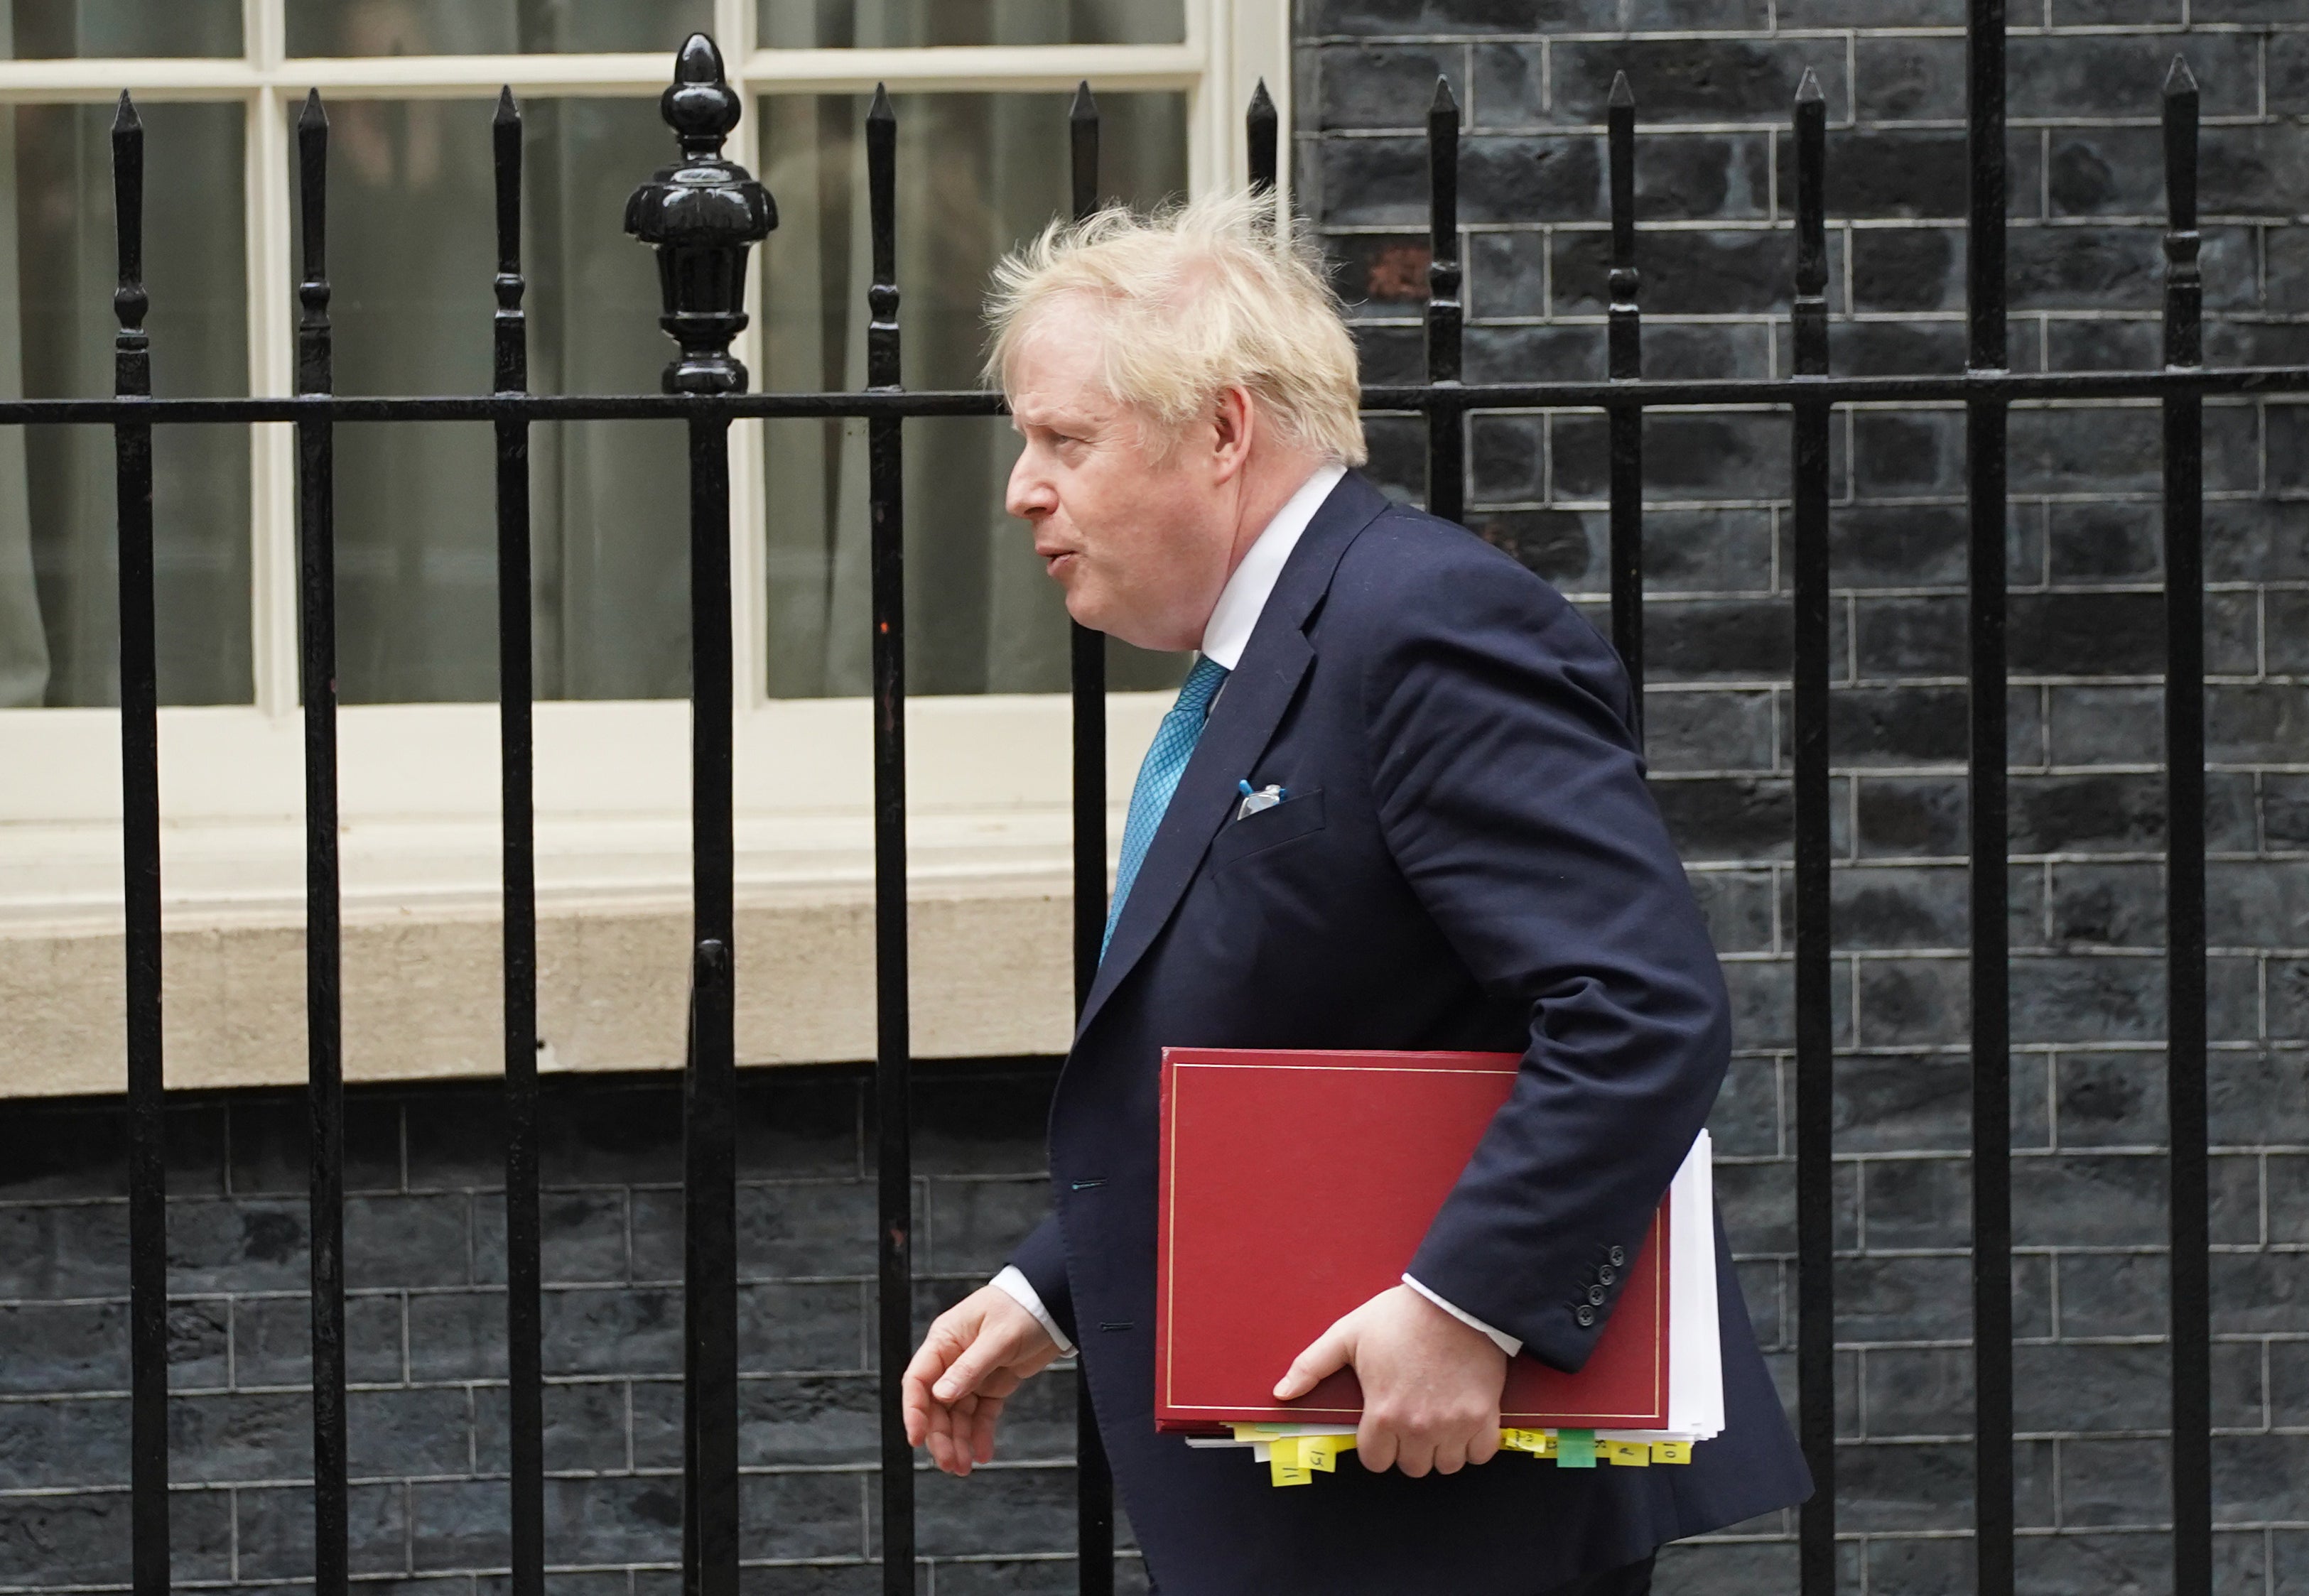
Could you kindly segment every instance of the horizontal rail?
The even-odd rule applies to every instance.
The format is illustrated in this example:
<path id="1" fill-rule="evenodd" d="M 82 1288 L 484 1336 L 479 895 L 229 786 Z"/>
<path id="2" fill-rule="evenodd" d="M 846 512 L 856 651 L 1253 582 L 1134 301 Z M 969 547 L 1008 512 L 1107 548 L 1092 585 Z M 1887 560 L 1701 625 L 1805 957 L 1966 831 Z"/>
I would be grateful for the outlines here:
<path id="1" fill-rule="evenodd" d="M 1362 409 L 1370 412 L 1510 409 L 1605 409 L 1633 404 L 1645 408 L 1949 401 L 1985 399 L 2019 401 L 2309 393 L 2309 365 L 2035 374 L 1990 372 L 1921 375 L 1695 379 L 1371 386 L 1362 390 Z M 82 398 L 0 401 L 0 426 L 124 422 L 237 424 L 324 418 L 339 423 L 523 419 L 534 420 L 998 416 L 1007 412 L 1000 394 L 973 390 L 722 394 L 353 396 L 319 394 L 229 398 Z"/>

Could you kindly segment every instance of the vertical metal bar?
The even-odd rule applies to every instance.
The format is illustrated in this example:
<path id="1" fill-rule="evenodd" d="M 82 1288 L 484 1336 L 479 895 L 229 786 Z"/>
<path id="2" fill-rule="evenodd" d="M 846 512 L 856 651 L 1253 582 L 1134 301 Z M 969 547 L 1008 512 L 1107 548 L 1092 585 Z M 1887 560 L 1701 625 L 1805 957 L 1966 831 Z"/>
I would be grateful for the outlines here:
<path id="1" fill-rule="evenodd" d="M 1804 1596 L 1829 1596 L 1837 1583 L 1833 1238 L 1835 1229 L 1833 1167 L 1834 1046 L 1831 952 L 1829 746 L 1829 407 L 1825 398 L 1796 401 L 1793 414 L 1794 740 L 1797 1219 L 1799 1431 L 1815 1489 L 1800 1514 L 1800 1579 Z M 1795 374 L 1824 376 L 1829 370 L 1824 211 L 1824 99 L 1814 74 L 1806 70 L 1795 102 L 1797 252 L 1792 327 Z"/>
<path id="2" fill-rule="evenodd" d="M 2164 404 L 2164 552 L 2166 571 L 2168 970 L 2167 1091 L 2170 1135 L 2170 1272 L 2175 1588 L 2177 1596 L 2210 1596 L 2212 1587 L 2205 840 L 2201 398 L 2192 394 L 2168 398 Z M 2202 364 L 2201 240 L 2197 227 L 2199 89 L 2184 60 L 2176 56 L 2164 90 L 2164 142 L 2168 208 L 2164 359 L 2169 368 Z"/>
<path id="3" fill-rule="evenodd" d="M 161 1019 L 161 918 L 159 818 L 151 429 L 147 423 L 121 423 L 115 426 L 118 553 L 120 724 L 122 754 L 132 1384 L 132 1579 L 134 1596 L 167 1596 L 169 1584 L 167 1413 L 168 1375 L 164 1113 Z M 149 335 L 142 327 L 149 305 L 142 267 L 143 132 L 129 95 L 123 91 L 112 132 L 117 266 L 115 393 L 123 397 L 151 393 Z"/>
<path id="4" fill-rule="evenodd" d="M 1246 143 L 1248 153 L 1248 179 L 1252 191 L 1274 192 L 1277 185 L 1279 168 L 1278 158 L 1279 115 L 1262 76 L 1257 82 L 1246 113 Z"/>
<path id="5" fill-rule="evenodd" d="M 910 1054 L 905 753 L 904 579 L 902 421 L 889 415 L 869 421 L 875 810 L 877 1003 L 876 1087 L 879 1232 L 878 1278 L 883 1589 L 886 1596 L 912 1596 L 915 1546 L 913 1453 L 905 1434 L 900 1381 L 912 1350 Z M 885 88 L 878 85 L 866 121 L 872 266 L 867 349 L 869 387 L 892 393 L 901 386 L 899 290 L 895 280 L 895 114 Z"/>
<path id="6" fill-rule="evenodd" d="M 544 1569 L 540 1252 L 532 710 L 533 676 L 528 422 L 503 416 L 496 421 L 504 946 L 504 1052 L 506 1102 L 506 1209 L 509 1407 L 511 1585 L 513 1596 L 542 1596 Z M 501 395 L 527 392 L 524 285 L 521 264 L 523 129 L 521 115 L 508 86 L 502 92 L 492 125 L 497 255 L 493 324 L 493 389 Z"/>
<path id="7" fill-rule="evenodd" d="M 1969 589 L 1969 729 L 1968 775 L 1972 1096 L 1972 1281 L 1976 1402 L 1976 1578 L 1981 1596 L 2005 1596 L 2013 1589 L 2015 1513 L 2013 1499 L 2010 1126 L 2006 589 L 2007 410 L 1999 401 L 1981 401 L 1968 406 Z M 1967 36 L 1968 276 L 1969 367 L 2001 370 L 2006 364 L 2005 9 L 2003 0 L 1972 0 Z"/>
<path id="8" fill-rule="evenodd" d="M 1106 674 L 1103 634 L 1070 621 L 1076 1003 L 1078 1014 L 1096 976 L 1107 911 Z M 1097 1426 L 1090 1383 L 1078 1349 L 1077 1377 L 1078 1584 L 1083 1596 L 1113 1596 L 1113 1480 Z M 1101 122 L 1098 109 L 1086 80 L 1079 83 L 1069 113 L 1071 211 L 1077 221 L 1097 210 Z"/>
<path id="9" fill-rule="evenodd" d="M 1426 325 L 1426 375 L 1434 393 L 1428 411 L 1427 510 L 1434 515 L 1457 522 L 1464 518 L 1466 416 L 1456 397 L 1462 369 L 1461 267 L 1457 218 L 1459 112 L 1447 79 L 1440 76 L 1427 117 L 1431 179 L 1431 255 Z"/>
<path id="10" fill-rule="evenodd" d="M 692 756 L 694 938 L 691 1049 L 685 1083 L 686 1212 L 685 1350 L 689 1545 L 685 1573 L 688 1596 L 737 1596 L 739 1553 L 734 989 L 733 686 L 727 418 L 693 416 L 689 434 L 693 745 Z"/>
<path id="11" fill-rule="evenodd" d="M 1642 407 L 1633 403 L 1613 406 L 1608 411 L 1610 575 L 1613 640 L 1630 678 L 1639 739 L 1643 708 Z M 1607 105 L 1612 256 L 1609 281 L 1609 376 L 1616 382 L 1641 376 L 1640 278 L 1635 257 L 1634 152 L 1635 99 L 1624 72 L 1615 73 Z"/>
<path id="12" fill-rule="evenodd" d="M 316 1596 L 345 1596 L 348 1576 L 342 1188 L 343 1150 L 333 504 L 333 423 L 324 417 L 297 422 L 300 623 L 307 821 L 307 929 L 311 1296 Z M 297 127 L 301 211 L 301 264 L 297 385 L 298 393 L 328 393 L 333 386 L 325 255 L 326 160 L 329 125 L 316 90 L 309 93 Z"/>

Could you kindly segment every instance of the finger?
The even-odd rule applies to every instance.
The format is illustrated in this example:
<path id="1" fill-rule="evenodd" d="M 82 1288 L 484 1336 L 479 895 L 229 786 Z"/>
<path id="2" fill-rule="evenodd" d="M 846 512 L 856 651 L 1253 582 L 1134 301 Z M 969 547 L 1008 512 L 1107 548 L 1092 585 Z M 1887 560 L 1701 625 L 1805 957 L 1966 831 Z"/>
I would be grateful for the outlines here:
<path id="1" fill-rule="evenodd" d="M 1433 1455 L 1432 1467 L 1437 1473 L 1446 1475 L 1455 1474 L 1466 1466 L 1468 1460 L 1467 1446 L 1464 1441 L 1447 1440 L 1438 1444 Z"/>
<path id="2" fill-rule="evenodd" d="M 1398 1449 L 1398 1438 L 1390 1426 L 1374 1419 L 1367 1413 L 1358 1427 L 1356 1452 L 1359 1459 L 1366 1469 L 1374 1472 L 1383 1472 L 1395 1463 Z"/>
<path id="3" fill-rule="evenodd" d="M 997 1425 L 1005 1404 L 1001 1398 L 982 1399 L 976 1403 L 973 1419 L 970 1451 L 975 1462 L 990 1462 L 994 1456 Z"/>
<path id="4" fill-rule="evenodd" d="M 1396 1460 L 1396 1467 L 1408 1478 L 1422 1478 L 1431 1471 L 1434 1462 L 1435 1452 L 1433 1443 L 1416 1435 L 1406 1435 L 1400 1441 Z"/>
<path id="5" fill-rule="evenodd" d="M 1353 1340 L 1344 1319 L 1335 1323 L 1298 1355 L 1281 1381 L 1273 1388 L 1276 1400 L 1292 1401 L 1311 1391 L 1321 1380 L 1351 1362 Z"/>
<path id="6" fill-rule="evenodd" d="M 1500 1428 L 1495 1417 L 1475 1432 L 1466 1445 L 1466 1461 L 1473 1465 L 1487 1463 L 1500 1450 Z"/>
<path id="7" fill-rule="evenodd" d="M 994 1344 L 996 1339 L 981 1332 L 954 1358 L 932 1388 L 935 1397 L 951 1403 L 976 1391 L 989 1371 L 1001 1361 L 1002 1349 Z"/>

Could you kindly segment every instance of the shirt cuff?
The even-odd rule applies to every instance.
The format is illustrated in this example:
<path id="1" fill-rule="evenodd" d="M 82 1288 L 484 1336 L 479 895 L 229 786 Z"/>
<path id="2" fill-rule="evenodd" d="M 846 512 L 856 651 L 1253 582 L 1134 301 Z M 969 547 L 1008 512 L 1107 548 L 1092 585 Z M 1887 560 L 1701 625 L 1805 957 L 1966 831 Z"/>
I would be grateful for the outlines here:
<path id="1" fill-rule="evenodd" d="M 1024 1272 L 1014 1265 L 1006 1265 L 990 1282 L 1002 1290 L 1030 1314 L 1051 1337 L 1061 1355 L 1071 1355 L 1075 1350 L 1074 1345 L 1060 1329 Z"/>
<path id="2" fill-rule="evenodd" d="M 1406 1272 L 1401 1277 L 1404 1283 L 1440 1308 L 1463 1323 L 1481 1332 L 1510 1358 L 1519 1353 L 1523 1343 L 1519 1339 L 1498 1330 L 1447 1300 Z"/>

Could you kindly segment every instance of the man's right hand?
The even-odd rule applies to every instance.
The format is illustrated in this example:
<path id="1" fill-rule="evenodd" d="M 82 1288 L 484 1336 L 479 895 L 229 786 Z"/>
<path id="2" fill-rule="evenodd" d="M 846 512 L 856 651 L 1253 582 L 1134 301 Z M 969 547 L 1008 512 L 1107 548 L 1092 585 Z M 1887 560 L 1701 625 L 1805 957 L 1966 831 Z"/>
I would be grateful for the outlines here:
<path id="1" fill-rule="evenodd" d="M 1006 1400 L 1025 1381 L 1059 1357 L 1058 1346 L 1040 1323 L 1003 1290 L 989 1284 L 938 1316 L 907 1367 L 903 1379 L 903 1411 L 909 1444 L 928 1446 L 933 1462 L 942 1471 L 962 1477 L 993 1456 L 995 1428 Z"/>

